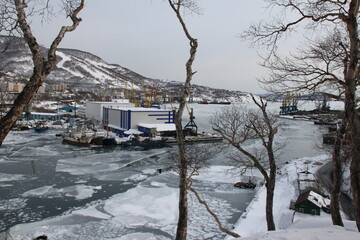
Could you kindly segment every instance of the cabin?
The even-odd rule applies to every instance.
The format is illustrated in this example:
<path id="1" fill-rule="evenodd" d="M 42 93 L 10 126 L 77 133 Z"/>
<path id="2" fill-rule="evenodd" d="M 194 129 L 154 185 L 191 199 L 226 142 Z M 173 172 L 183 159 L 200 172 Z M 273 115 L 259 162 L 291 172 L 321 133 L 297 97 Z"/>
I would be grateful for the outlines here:
<path id="1" fill-rule="evenodd" d="M 159 132 L 168 132 L 175 131 L 174 116 L 173 110 L 168 110 L 152 108 L 109 108 L 103 107 L 103 125 L 107 127 L 111 130 L 120 135 L 125 135 L 130 130 L 134 130 L 139 131 L 145 135 L 143 136 L 150 136 L 154 134 L 154 131 Z"/>
<path id="2" fill-rule="evenodd" d="M 297 212 L 314 215 L 320 215 L 321 210 L 322 210 L 327 213 L 330 213 L 330 200 L 313 191 L 314 190 L 310 190 L 303 193 L 299 195 L 296 202 L 295 203 L 295 211 Z"/>

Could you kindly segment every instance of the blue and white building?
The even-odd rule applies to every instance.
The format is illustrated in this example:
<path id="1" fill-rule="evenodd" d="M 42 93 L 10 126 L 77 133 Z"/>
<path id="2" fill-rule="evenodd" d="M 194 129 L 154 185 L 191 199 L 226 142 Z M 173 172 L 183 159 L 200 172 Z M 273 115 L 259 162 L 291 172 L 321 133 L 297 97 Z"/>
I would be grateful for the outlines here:
<path id="1" fill-rule="evenodd" d="M 168 131 L 175 131 L 174 117 L 174 113 L 172 109 L 164 110 L 166 109 L 144 108 L 121 108 L 117 109 L 113 108 L 109 108 L 103 107 L 103 125 L 107 126 L 118 134 L 124 135 L 129 130 L 133 130 L 140 131 L 146 136 L 150 136 L 152 129 L 156 129 L 157 132 Z"/>
<path id="2" fill-rule="evenodd" d="M 86 118 L 94 121 L 95 122 L 99 122 L 99 123 L 103 122 L 103 109 L 106 108 L 112 108 L 117 109 L 126 108 L 130 108 L 135 107 L 134 103 L 130 103 L 128 99 L 118 99 L 111 102 L 87 102 L 86 105 L 85 112 L 85 116 Z"/>

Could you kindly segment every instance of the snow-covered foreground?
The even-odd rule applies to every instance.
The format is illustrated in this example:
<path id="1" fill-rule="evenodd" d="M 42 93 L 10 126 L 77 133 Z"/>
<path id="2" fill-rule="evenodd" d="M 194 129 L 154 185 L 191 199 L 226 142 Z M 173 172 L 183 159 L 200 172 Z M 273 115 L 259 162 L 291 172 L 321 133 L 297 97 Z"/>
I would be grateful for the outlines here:
<path id="1" fill-rule="evenodd" d="M 275 223 L 278 230 L 271 232 L 267 232 L 265 216 L 265 208 L 266 190 L 264 185 L 259 189 L 254 199 L 250 204 L 242 216 L 236 224 L 234 231 L 244 238 L 240 239 L 255 240 L 255 239 L 280 240 L 304 240 L 336 240 L 340 239 L 345 240 L 360 239 L 360 233 L 358 232 L 354 221 L 344 221 L 345 228 L 334 226 L 332 224 L 330 215 L 322 212 L 320 216 L 313 216 L 305 214 L 297 213 L 289 209 L 291 200 L 296 201 L 299 186 L 303 189 L 308 182 L 314 179 L 314 175 L 317 169 L 329 160 L 329 156 L 325 155 L 314 157 L 297 159 L 286 164 L 280 169 L 276 184 L 273 210 Z M 235 239 L 231 237 L 227 237 L 226 240 Z M 299 173 L 308 171 L 310 173 Z"/>

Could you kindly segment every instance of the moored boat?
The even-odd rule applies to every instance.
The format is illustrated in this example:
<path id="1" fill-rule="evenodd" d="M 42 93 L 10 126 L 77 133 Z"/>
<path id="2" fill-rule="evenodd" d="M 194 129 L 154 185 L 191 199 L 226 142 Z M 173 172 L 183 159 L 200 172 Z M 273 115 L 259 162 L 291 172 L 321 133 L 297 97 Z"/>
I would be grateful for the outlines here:
<path id="1" fill-rule="evenodd" d="M 37 127 L 33 128 L 35 132 L 40 133 L 42 133 L 48 130 L 50 128 L 48 127 Z"/>
<path id="2" fill-rule="evenodd" d="M 121 146 L 128 147 L 140 147 L 146 149 L 163 147 L 166 146 L 167 142 L 167 139 L 165 138 L 157 137 L 153 138 L 147 137 L 135 137 L 135 138 L 125 141 L 121 143 Z"/>
<path id="3" fill-rule="evenodd" d="M 116 145 L 116 140 L 110 137 L 107 137 L 105 132 L 101 130 L 97 130 L 78 127 L 73 129 L 71 128 L 66 131 L 62 134 L 63 140 L 63 142 L 73 145 L 80 146 L 88 147 L 103 146 Z"/>
<path id="4" fill-rule="evenodd" d="M 232 103 L 228 101 L 218 101 L 216 100 L 214 101 L 209 102 L 209 104 L 218 104 L 225 105 L 229 105 Z"/>

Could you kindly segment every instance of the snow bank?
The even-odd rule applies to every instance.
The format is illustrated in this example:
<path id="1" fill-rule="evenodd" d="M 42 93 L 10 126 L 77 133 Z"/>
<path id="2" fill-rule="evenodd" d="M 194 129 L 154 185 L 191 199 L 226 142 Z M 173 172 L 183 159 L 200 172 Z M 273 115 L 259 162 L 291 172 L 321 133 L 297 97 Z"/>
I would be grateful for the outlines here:
<path id="1" fill-rule="evenodd" d="M 360 239 L 360 235 L 356 230 L 355 222 L 345 221 L 346 228 L 337 227 L 332 225 L 330 215 L 323 213 L 322 217 L 296 213 L 289 209 L 290 201 L 294 201 L 297 197 L 299 191 L 294 187 L 298 185 L 297 180 L 299 176 L 301 180 L 300 172 L 307 172 L 311 180 L 317 169 L 329 160 L 329 155 L 321 155 L 316 157 L 296 159 L 284 165 L 279 171 L 276 184 L 273 211 L 275 224 L 277 229 L 287 229 L 271 232 L 267 232 L 267 228 L 265 216 L 266 192 L 265 186 L 260 187 L 254 199 L 247 208 L 246 211 L 235 225 L 234 231 L 247 240 L 259 239 L 276 240 L 298 240 L 302 239 L 313 240 L 337 240 Z M 235 239 L 228 236 L 226 240 Z"/>
<path id="2" fill-rule="evenodd" d="M 303 239 L 310 240 L 354 240 L 360 238 L 360 234 L 356 232 L 351 232 L 344 229 L 344 228 L 334 226 L 330 227 L 322 228 L 298 229 L 289 229 L 263 233 L 254 235 L 250 237 L 240 238 L 246 240 L 305 240 Z"/>

